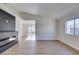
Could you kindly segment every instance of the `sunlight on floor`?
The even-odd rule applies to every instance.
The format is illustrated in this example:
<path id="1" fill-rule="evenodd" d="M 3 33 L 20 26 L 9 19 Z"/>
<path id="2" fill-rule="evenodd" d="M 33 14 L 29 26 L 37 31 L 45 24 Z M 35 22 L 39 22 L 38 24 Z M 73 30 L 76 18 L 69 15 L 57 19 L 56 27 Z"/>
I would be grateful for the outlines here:
<path id="1" fill-rule="evenodd" d="M 34 34 L 32 35 L 28 35 L 28 38 L 27 36 L 25 40 L 36 40 L 36 36 Z"/>

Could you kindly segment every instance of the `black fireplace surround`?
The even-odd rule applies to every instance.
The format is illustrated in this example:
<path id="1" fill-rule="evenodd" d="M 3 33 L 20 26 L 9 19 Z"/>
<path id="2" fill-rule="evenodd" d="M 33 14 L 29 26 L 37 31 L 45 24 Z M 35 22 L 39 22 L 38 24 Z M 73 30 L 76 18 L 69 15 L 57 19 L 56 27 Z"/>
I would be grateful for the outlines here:
<path id="1" fill-rule="evenodd" d="M 0 53 L 2 53 L 4 51 L 17 43 L 18 43 L 18 33 L 19 32 L 15 31 L 15 17 L 10 14 L 6 12 L 1 9 L 0 10 Z"/>

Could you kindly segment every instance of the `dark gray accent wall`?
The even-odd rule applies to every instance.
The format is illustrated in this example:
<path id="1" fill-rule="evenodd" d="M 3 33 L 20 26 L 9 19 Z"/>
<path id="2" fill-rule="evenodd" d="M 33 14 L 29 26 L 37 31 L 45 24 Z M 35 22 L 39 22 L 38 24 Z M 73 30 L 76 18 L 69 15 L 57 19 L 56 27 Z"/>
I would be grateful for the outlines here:
<path id="1" fill-rule="evenodd" d="M 15 17 L 4 11 L 0 9 L 0 32 L 13 31 L 15 31 Z"/>

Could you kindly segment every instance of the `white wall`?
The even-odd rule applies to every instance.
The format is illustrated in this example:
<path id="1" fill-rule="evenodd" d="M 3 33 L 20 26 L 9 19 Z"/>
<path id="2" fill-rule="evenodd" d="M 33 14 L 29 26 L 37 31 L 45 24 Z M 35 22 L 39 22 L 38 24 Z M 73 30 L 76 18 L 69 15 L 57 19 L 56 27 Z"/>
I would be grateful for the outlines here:
<path id="1" fill-rule="evenodd" d="M 62 17 L 63 18 L 59 19 L 58 24 L 59 22 L 58 26 L 59 30 L 59 37 L 58 35 L 59 40 L 72 47 L 78 50 L 79 50 L 79 36 L 77 36 L 69 35 L 65 34 L 65 20 L 75 18 L 73 17 L 78 17 L 79 16 L 79 12 L 77 11 L 75 12 L 74 12 L 70 14 L 67 14 L 69 15 Z"/>
<path id="2" fill-rule="evenodd" d="M 41 18 L 37 20 L 36 23 L 36 35 L 37 33 L 36 37 L 37 35 L 37 40 L 56 40 L 56 22 L 54 20 L 45 18 Z"/>
<path id="3" fill-rule="evenodd" d="M 22 35 L 23 37 L 27 37 L 28 35 L 28 31 L 27 24 L 23 23 L 25 24 L 22 24 Z"/>
<path id="4" fill-rule="evenodd" d="M 24 20 L 18 17 L 16 17 L 16 29 L 14 30 L 18 31 L 18 39 L 20 40 L 22 36 L 22 20 Z"/>

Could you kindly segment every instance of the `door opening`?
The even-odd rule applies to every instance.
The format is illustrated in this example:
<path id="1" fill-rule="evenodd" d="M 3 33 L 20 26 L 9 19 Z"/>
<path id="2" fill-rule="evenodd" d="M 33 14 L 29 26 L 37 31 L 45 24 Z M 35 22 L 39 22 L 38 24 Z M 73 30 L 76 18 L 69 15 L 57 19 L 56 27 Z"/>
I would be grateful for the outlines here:
<path id="1" fill-rule="evenodd" d="M 35 31 L 35 20 L 28 20 L 27 23 L 27 28 L 28 34 L 26 40 L 36 40 Z"/>

